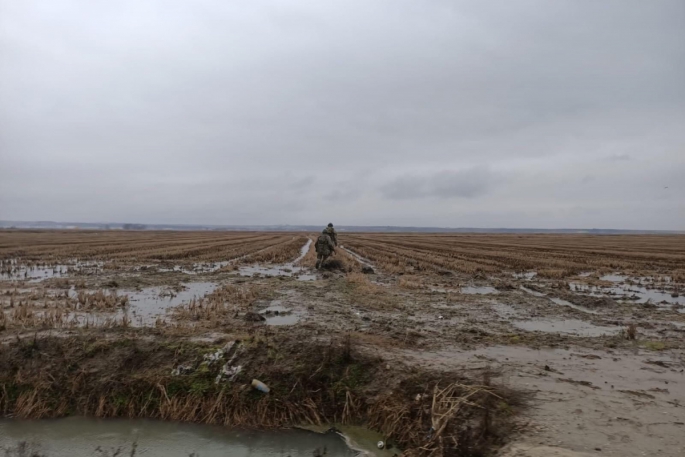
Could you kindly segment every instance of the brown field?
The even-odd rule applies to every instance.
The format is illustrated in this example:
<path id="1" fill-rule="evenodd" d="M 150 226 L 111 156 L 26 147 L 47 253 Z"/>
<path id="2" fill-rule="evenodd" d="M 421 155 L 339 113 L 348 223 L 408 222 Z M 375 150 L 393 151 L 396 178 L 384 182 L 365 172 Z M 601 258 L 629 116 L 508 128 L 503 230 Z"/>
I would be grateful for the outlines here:
<path id="1" fill-rule="evenodd" d="M 500 235 L 388 234 L 349 234 L 344 245 L 389 271 L 400 274 L 441 272 L 445 270 L 469 275 L 535 271 L 540 276 L 550 278 L 564 278 L 588 271 L 600 273 L 619 271 L 630 274 L 672 276 L 681 282 L 685 281 L 685 236 L 624 235 L 620 236 L 562 235 Z"/>
<path id="2" fill-rule="evenodd" d="M 149 417 L 255 427 L 337 423 L 367 425 L 413 456 L 489 456 L 511 441 L 545 443 L 590 453 L 599 446 L 609 455 L 636 456 L 662 449 L 676 456 L 685 444 L 673 428 L 685 420 L 678 398 L 685 396 L 685 236 L 481 235 L 339 233 L 340 247 L 321 272 L 314 270 L 316 234 L 243 232 L 56 231 L 2 230 L 0 242 L 0 411 L 28 418 L 83 414 L 105 417 Z M 272 386 L 272 393 L 262 398 L 248 387 L 254 377 Z M 218 351 L 238 340 L 239 352 Z M 646 425 L 663 421 L 668 413 L 668 424 L 654 430 Z M 206 361 L 211 354 L 219 354 L 220 362 Z M 535 398 L 533 409 L 524 399 Z M 627 419 L 607 422 L 608 416 Z"/>

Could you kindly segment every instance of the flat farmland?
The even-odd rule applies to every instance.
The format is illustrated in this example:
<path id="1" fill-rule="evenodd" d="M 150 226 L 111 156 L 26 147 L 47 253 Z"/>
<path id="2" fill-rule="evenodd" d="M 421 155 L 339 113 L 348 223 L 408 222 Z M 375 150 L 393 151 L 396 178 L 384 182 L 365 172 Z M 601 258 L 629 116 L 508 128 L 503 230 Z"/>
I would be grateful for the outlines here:
<path id="1" fill-rule="evenodd" d="M 681 282 L 685 281 L 685 236 L 642 236 L 540 235 L 511 235 L 375 234 L 353 234 L 346 237 L 346 245 L 390 271 L 401 273 L 450 271 L 463 274 L 500 274 L 506 272 L 533 272 L 544 278 L 566 278 L 585 272 L 597 273 L 618 271 L 640 275 L 668 275 Z"/>
<path id="2" fill-rule="evenodd" d="M 679 455 L 685 444 L 678 431 L 685 419 L 680 400 L 685 392 L 685 236 L 339 233 L 339 248 L 322 270 L 314 270 L 316 234 L 276 232 L 75 231 L 0 230 L 0 338 L 2 342 L 0 408 L 19 417 L 55 417 L 71 411 L 104 417 L 143 417 L 255 427 L 280 427 L 298 424 L 361 423 L 415 455 L 490 455 L 511 442 L 543 443 L 589 453 L 600 447 L 603 455 Z M 448 454 L 445 438 L 461 438 L 480 450 Z M 272 387 L 272 393 L 262 398 L 247 393 L 253 377 Z M 424 433 L 441 417 L 448 417 L 439 437 Z M 434 402 L 448 408 L 427 414 Z M 457 408 L 463 398 L 476 399 L 463 409 Z M 73 396 L 77 384 L 84 396 Z"/>

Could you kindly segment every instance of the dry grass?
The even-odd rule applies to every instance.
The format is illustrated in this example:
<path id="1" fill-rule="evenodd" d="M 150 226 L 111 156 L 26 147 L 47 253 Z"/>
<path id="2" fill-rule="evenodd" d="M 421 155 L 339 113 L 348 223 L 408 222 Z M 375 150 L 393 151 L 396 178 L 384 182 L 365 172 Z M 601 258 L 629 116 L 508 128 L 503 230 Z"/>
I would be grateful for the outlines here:
<path id="1" fill-rule="evenodd" d="M 244 311 L 259 298 L 259 289 L 251 285 L 226 285 L 202 298 L 190 300 L 191 302 L 175 308 L 172 312 L 173 318 L 177 321 L 190 321 L 195 322 L 206 327 L 217 327 L 221 326 L 225 319 L 231 317 L 235 317 L 238 312 Z"/>
<path id="2" fill-rule="evenodd" d="M 235 259 L 291 241 L 295 235 L 284 233 L 219 232 L 165 232 L 81 231 L 59 231 L 11 230 L 0 232 L 0 273 L 17 272 L 24 267 L 30 268 L 59 266 L 68 269 L 93 268 L 92 263 L 98 261 L 107 262 L 107 268 L 116 268 L 119 264 L 124 265 L 145 263 L 150 261 L 181 263 L 224 261 Z"/>
<path id="3" fill-rule="evenodd" d="M 424 289 L 426 287 L 421 277 L 417 276 L 401 276 L 398 281 L 398 286 L 403 289 L 412 290 Z"/>
<path id="4" fill-rule="evenodd" d="M 293 260 L 299 256 L 301 250 L 309 238 L 302 236 L 297 236 L 285 242 L 277 245 L 245 256 L 238 261 L 243 264 L 261 263 L 264 264 L 281 264 Z"/>
<path id="5" fill-rule="evenodd" d="M 507 432 L 512 411 L 520 402 L 512 392 L 488 383 L 474 384 L 455 373 L 428 373 L 408 375 L 403 366 L 389 373 L 384 361 L 357 353 L 349 338 L 331 343 L 278 340 L 269 343 L 255 339 L 236 344 L 230 359 L 244 367 L 233 382 L 215 381 L 225 360 L 210 362 L 205 355 L 217 352 L 216 346 L 170 340 L 140 340 L 122 339 L 106 341 L 96 337 L 35 339 L 13 342 L 0 348 L 0 412 L 22 418 L 48 418 L 71 414 L 98 417 L 151 418 L 225 425 L 235 427 L 284 427 L 303 424 L 366 423 L 382 433 L 412 456 L 483 456 L 494 445 L 500 444 Z M 252 378 L 260 379 L 272 389 L 267 396 L 248 387 Z M 191 367 L 187 374 L 173 376 L 172 369 L 180 365 Z"/>

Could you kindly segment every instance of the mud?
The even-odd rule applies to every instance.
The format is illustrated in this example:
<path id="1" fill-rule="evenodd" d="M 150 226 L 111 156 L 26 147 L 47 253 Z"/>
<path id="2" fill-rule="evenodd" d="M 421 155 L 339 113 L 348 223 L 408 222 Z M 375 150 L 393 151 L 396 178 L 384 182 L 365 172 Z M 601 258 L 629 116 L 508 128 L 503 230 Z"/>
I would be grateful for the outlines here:
<path id="1" fill-rule="evenodd" d="M 447 369 L 458 366 L 475 374 L 486 369 L 503 371 L 507 382 L 535 393 L 534 406 L 525 429 L 518 440 L 532 442 L 539 446 L 553 446 L 593 455 L 630 456 L 680 456 L 685 452 L 685 441 L 682 437 L 685 426 L 685 409 L 682 402 L 685 397 L 685 362 L 682 351 L 654 352 L 642 350 L 533 349 L 523 347 L 493 346 L 467 351 L 447 348 L 435 351 L 395 350 L 397 359 Z"/>
<path id="2" fill-rule="evenodd" d="M 513 321 L 514 326 L 523 330 L 530 331 L 537 331 L 549 333 L 562 333 L 575 335 L 592 337 L 606 335 L 614 335 L 620 332 L 621 329 L 617 327 L 605 327 L 599 326 L 583 321 L 574 319 L 540 320 L 518 321 Z"/>

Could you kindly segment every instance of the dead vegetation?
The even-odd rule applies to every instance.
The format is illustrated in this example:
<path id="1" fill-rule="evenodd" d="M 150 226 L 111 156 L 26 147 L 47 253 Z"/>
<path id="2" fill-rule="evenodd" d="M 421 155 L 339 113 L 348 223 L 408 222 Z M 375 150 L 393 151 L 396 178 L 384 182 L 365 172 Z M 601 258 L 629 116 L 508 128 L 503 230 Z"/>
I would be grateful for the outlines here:
<path id="1" fill-rule="evenodd" d="M 509 390 L 483 383 L 474 383 L 454 373 L 429 373 L 407 375 L 401 366 L 389 374 L 382 360 L 362 355 L 355 350 L 349 338 L 328 343 L 279 340 L 266 341 L 256 338 L 232 343 L 223 347 L 168 340 L 121 339 L 105 341 L 95 335 L 70 338 L 32 339 L 14 342 L 0 348 L 0 411 L 22 418 L 58 417 L 72 414 L 99 417 L 153 418 L 244 427 L 280 427 L 304 424 L 370 424 L 386 436 L 387 440 L 413 456 L 483 456 L 494 445 L 500 444 L 514 410 L 521 402 Z M 219 375 L 228 363 L 240 363 L 241 369 L 230 382 Z M 265 395 L 248 386 L 254 377 L 270 386 L 271 392 Z M 184 366 L 182 374 L 173 374 L 175 367 Z"/>
<path id="2" fill-rule="evenodd" d="M 239 263 L 246 264 L 260 263 L 267 264 L 280 264 L 296 258 L 299 256 L 301 250 L 309 238 L 302 236 L 297 236 L 286 242 L 245 256 L 239 259 Z"/>
<path id="3" fill-rule="evenodd" d="M 470 275 L 512 273 L 535 271 L 541 277 L 555 279 L 566 278 L 586 271 L 605 272 L 621 271 L 644 276 L 659 276 L 668 275 L 678 282 L 685 278 L 685 236 L 629 235 L 614 236 L 570 235 L 456 235 L 434 234 L 346 234 L 345 245 L 356 253 L 370 260 L 387 272 L 397 274 L 438 273 L 442 271 L 452 271 Z"/>
<path id="4" fill-rule="evenodd" d="M 0 232 L 0 273 L 7 274 L 11 273 L 24 275 L 26 268 L 45 268 L 66 270 L 104 267 L 97 262 L 106 262 L 106 269 L 116 269 L 122 265 L 139 264 L 149 262 L 171 262 L 175 264 L 187 264 L 233 260 L 293 241 L 294 235 L 285 233 L 219 232 L 165 232 L 85 231 L 60 231 L 18 230 Z"/>
<path id="5" fill-rule="evenodd" d="M 238 313 L 246 311 L 252 303 L 256 301 L 260 294 L 259 289 L 251 285 L 226 285 L 203 297 L 194 299 L 188 303 L 175 308 L 172 313 L 173 318 L 178 321 L 187 321 L 196 322 L 208 327 L 219 327 L 227 317 L 236 317 Z"/>

